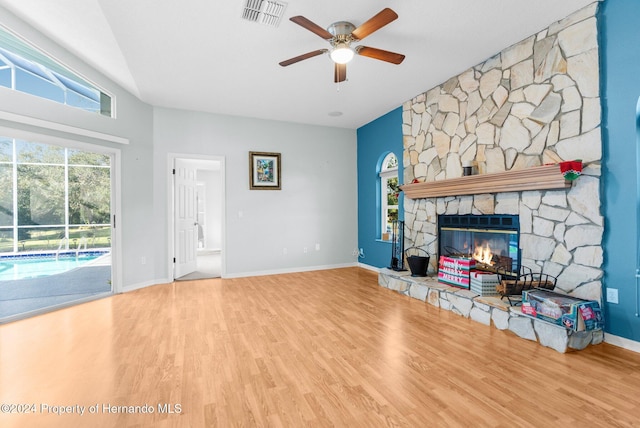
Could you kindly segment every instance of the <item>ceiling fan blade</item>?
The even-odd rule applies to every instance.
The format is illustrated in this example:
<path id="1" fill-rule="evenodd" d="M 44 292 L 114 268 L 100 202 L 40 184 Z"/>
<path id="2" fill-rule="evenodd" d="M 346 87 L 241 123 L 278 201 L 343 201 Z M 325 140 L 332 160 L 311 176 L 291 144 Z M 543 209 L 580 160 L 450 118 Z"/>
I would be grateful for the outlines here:
<path id="1" fill-rule="evenodd" d="M 292 58 L 281 62 L 280 61 L 279 65 L 285 67 L 303 60 L 311 58 L 325 53 L 329 51 L 326 49 L 321 49 L 315 51 L 309 52 Z"/>
<path id="2" fill-rule="evenodd" d="M 355 49 L 356 53 L 360 55 L 384 61 L 395 64 L 401 64 L 405 57 L 404 55 L 380 49 L 363 46 L 357 46 Z"/>
<path id="3" fill-rule="evenodd" d="M 385 8 L 380 12 L 358 27 L 350 34 L 357 40 L 361 40 L 386 25 L 398 18 L 398 16 L 394 11 L 389 8 Z"/>
<path id="4" fill-rule="evenodd" d="M 334 72 L 334 82 L 337 83 L 342 82 L 346 80 L 346 64 L 341 64 L 335 63 Z"/>
<path id="5" fill-rule="evenodd" d="M 295 16 L 290 18 L 291 21 L 297 24 L 314 33 L 324 39 L 329 40 L 333 38 L 333 35 L 318 25 L 314 23 L 308 19 L 302 16 Z"/>

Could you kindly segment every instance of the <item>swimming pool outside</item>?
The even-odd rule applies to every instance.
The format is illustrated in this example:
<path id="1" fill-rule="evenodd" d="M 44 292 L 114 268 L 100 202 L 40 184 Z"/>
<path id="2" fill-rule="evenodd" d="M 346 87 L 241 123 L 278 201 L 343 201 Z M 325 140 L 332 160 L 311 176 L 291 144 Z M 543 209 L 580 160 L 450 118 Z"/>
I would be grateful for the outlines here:
<path id="1" fill-rule="evenodd" d="M 89 264 L 104 256 L 108 255 L 109 251 L 89 251 L 76 253 L 75 251 L 67 251 L 57 255 L 53 253 L 37 253 L 0 256 L 0 281 L 6 281 L 33 278 L 39 278 L 58 274 L 69 271 L 81 266 Z"/>

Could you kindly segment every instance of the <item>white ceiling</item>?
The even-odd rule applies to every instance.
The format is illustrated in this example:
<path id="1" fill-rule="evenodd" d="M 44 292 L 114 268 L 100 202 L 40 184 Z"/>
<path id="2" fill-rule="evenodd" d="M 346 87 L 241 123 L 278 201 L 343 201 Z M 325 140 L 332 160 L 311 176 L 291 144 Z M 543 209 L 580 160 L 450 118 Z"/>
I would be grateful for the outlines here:
<path id="1" fill-rule="evenodd" d="M 1 5 L 80 57 L 147 103 L 157 106 L 355 129 L 398 107 L 404 102 L 477 64 L 594 1 L 590 0 L 322 0 L 289 0 L 282 23 L 276 28 L 240 19 L 245 0 L 0 0 Z M 357 44 L 406 54 L 403 64 L 395 65 L 358 55 L 347 67 L 347 81 L 338 85 L 333 82 L 333 66 L 327 54 L 319 56 L 282 68 L 278 62 L 304 53 L 330 46 L 326 41 L 288 20 L 291 16 L 302 15 L 324 28 L 337 21 L 349 21 L 358 26 L 387 6 L 392 8 L 400 17 Z M 336 118 L 330 112 L 343 112 Z"/>

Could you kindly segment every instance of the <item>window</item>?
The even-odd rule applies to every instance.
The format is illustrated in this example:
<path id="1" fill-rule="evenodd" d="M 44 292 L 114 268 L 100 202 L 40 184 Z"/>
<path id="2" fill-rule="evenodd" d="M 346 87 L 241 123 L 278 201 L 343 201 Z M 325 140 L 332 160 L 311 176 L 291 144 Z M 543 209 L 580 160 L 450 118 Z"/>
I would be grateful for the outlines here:
<path id="1" fill-rule="evenodd" d="M 111 159 L 109 155 L 8 138 L 0 137 L 0 224 L 0 253 L 13 253 L 75 249 L 83 242 L 85 248 L 111 248 L 110 204 L 111 198 Z"/>
<path id="2" fill-rule="evenodd" d="M 53 59 L 0 26 L 0 86 L 26 93 L 74 107 L 112 117 L 112 98 L 102 91 Z"/>
<path id="3" fill-rule="evenodd" d="M 389 153 L 385 157 L 382 162 L 379 175 L 380 180 L 381 222 L 381 239 L 389 240 L 387 233 L 391 232 L 392 226 L 392 222 L 398 219 L 398 197 L 399 191 L 398 168 L 398 161 L 396 157 L 393 153 Z"/>

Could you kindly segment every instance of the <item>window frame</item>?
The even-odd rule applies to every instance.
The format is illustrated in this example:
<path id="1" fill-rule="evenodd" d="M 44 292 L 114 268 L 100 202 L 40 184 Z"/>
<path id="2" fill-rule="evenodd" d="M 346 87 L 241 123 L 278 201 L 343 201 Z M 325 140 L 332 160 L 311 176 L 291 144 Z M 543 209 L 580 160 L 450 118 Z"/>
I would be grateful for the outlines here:
<path id="1" fill-rule="evenodd" d="M 397 179 L 399 185 L 399 176 L 398 157 L 392 152 L 385 154 L 380 165 L 380 170 L 378 174 L 378 178 L 380 189 L 378 196 L 380 199 L 380 212 L 379 210 L 380 220 L 378 225 L 379 229 L 379 236 L 381 240 L 390 240 L 390 236 L 385 238 L 385 233 L 388 233 L 387 226 L 388 226 L 387 221 L 389 214 L 389 210 L 395 209 L 399 213 L 399 205 L 388 205 L 388 181 L 394 178 Z M 395 166 L 391 167 L 388 166 L 392 158 L 395 159 Z"/>
<path id="2" fill-rule="evenodd" d="M 10 85 L 1 84 L 0 87 L 48 100 L 80 110 L 115 119 L 115 100 L 114 96 L 43 50 L 3 25 L 0 25 L 0 71 L 4 70 L 10 73 Z M 18 74 L 23 74 L 46 85 L 52 89 L 60 91 L 62 101 L 42 88 L 38 89 L 34 86 L 26 86 L 17 79 Z"/>
<path id="3" fill-rule="evenodd" d="M 33 252 L 44 253 L 52 252 L 55 248 L 28 250 L 24 249 L 26 241 L 20 239 L 21 231 L 56 229 L 63 231 L 64 238 L 61 238 L 59 242 L 64 248 L 58 247 L 58 251 L 71 249 L 69 239 L 71 230 L 86 228 L 87 230 L 108 227 L 113 236 L 111 217 L 113 213 L 114 195 L 113 175 L 115 158 L 115 154 L 93 146 L 81 147 L 69 144 L 29 139 L 2 135 L 0 141 L 10 144 L 11 156 L 0 160 L 0 164 L 10 169 L 12 178 L 11 189 L 11 224 L 0 224 L 0 232 L 10 232 L 12 237 L 11 251 L 0 251 L 0 256 L 11 255 Z M 20 195 L 19 181 L 20 177 L 19 171 L 20 167 L 55 167 L 63 169 L 63 188 L 62 201 L 64 213 L 62 221 L 27 224 L 20 222 L 20 212 L 18 202 Z M 69 175 L 70 168 L 87 168 L 108 170 L 109 183 L 108 208 L 109 213 L 106 218 L 107 222 L 88 222 L 76 223 L 72 222 L 70 205 L 70 195 L 73 190 L 70 186 Z M 62 159 L 41 161 L 37 159 L 28 160 L 21 159 L 18 148 L 25 143 L 43 147 L 51 147 L 61 150 Z M 71 156 L 79 153 L 95 154 L 104 157 L 107 162 L 89 163 L 78 163 Z M 108 237 L 109 248 L 113 249 L 112 238 Z"/>

